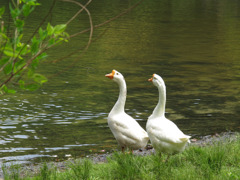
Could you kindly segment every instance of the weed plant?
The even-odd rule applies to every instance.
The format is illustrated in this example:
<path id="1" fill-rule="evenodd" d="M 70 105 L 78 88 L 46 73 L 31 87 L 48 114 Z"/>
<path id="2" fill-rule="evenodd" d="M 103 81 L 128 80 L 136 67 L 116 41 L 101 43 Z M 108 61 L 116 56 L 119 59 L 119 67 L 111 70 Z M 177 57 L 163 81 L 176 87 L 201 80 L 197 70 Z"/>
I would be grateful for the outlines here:
<path id="1" fill-rule="evenodd" d="M 190 180 L 195 179 L 199 180 L 212 179 L 224 180 L 228 179 L 231 180 L 240 179 L 240 158 L 239 154 L 240 150 L 240 141 L 238 136 L 237 140 L 231 141 L 220 141 L 213 144 L 202 147 L 194 145 L 189 146 L 183 153 L 172 155 L 167 160 L 167 155 L 162 154 L 161 157 L 159 154 L 155 154 L 147 156 L 140 156 L 128 153 L 124 154 L 119 152 L 113 153 L 111 157 L 108 158 L 108 163 L 94 164 L 90 159 L 85 159 L 71 163 L 69 163 L 68 167 L 63 171 L 58 170 L 56 167 L 43 164 L 39 174 L 35 174 L 34 176 L 25 177 L 21 177 L 19 173 L 19 166 L 12 166 L 7 172 L 5 167 L 3 170 L 5 179 L 34 179 L 38 180 L 42 179 L 46 180 L 59 179 L 59 180 L 66 179 L 70 180 L 83 179 L 85 180 L 90 179 L 92 180 L 97 179 L 142 180 L 140 179 L 165 180 L 177 179 Z"/>

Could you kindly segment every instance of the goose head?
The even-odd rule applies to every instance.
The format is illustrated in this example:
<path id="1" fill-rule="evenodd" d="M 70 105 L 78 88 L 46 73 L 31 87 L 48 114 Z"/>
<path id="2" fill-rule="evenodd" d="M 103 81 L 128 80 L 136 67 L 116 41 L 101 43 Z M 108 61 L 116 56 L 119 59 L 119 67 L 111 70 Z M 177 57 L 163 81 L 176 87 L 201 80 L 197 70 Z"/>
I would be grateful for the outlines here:
<path id="1" fill-rule="evenodd" d="M 154 85 L 158 87 L 161 87 L 165 89 L 165 84 L 163 80 L 159 75 L 155 74 L 153 74 L 152 78 L 148 79 L 148 81 L 153 82 Z"/>
<path id="2" fill-rule="evenodd" d="M 115 70 L 112 70 L 112 72 L 108 74 L 104 75 L 107 77 L 115 81 L 115 82 L 119 82 L 124 80 L 124 79 L 123 75 L 119 72 Z"/>

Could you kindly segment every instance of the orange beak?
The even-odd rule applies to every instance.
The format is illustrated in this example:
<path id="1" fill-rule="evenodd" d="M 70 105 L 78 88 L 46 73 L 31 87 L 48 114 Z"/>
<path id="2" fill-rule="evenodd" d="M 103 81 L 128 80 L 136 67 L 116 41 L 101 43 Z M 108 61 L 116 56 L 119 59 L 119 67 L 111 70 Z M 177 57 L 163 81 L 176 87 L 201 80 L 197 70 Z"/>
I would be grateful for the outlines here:
<path id="1" fill-rule="evenodd" d="M 104 75 L 107 77 L 111 79 L 113 79 L 115 72 L 115 70 L 112 70 L 112 72 L 108 74 Z"/>
<path id="2" fill-rule="evenodd" d="M 154 75 L 154 73 L 152 77 L 153 78 L 148 79 L 149 82 L 152 82 Z"/>

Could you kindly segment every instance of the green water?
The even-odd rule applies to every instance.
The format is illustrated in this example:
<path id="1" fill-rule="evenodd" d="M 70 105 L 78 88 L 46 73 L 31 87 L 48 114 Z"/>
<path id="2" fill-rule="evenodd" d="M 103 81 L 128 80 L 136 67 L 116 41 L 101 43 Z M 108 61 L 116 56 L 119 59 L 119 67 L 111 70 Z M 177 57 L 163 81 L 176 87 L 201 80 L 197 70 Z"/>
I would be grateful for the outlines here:
<path id="1" fill-rule="evenodd" d="M 16 94 L 2 96 L 0 100 L 1 111 L 0 116 L 0 161 L 25 163 L 44 160 L 55 161 L 67 159 L 70 155 L 75 158 L 94 153 L 108 152 L 119 147 L 107 125 L 107 116 L 116 101 L 119 92 L 117 84 L 103 76 L 115 69 L 121 72 L 125 77 L 128 89 L 126 112 L 133 116 L 145 128 L 146 121 L 157 103 L 158 99 L 157 88 L 147 81 L 154 73 L 162 75 L 167 87 L 167 93 L 166 116 L 177 124 L 184 133 L 195 137 L 227 131 L 239 131 L 240 127 L 239 112 L 240 58 L 240 2 L 233 0 L 221 0 L 217 1 L 209 0 L 161 0 L 145 1 L 136 8 L 126 15 L 98 29 L 94 29 L 93 40 L 87 52 L 82 55 L 80 51 L 70 57 L 64 57 L 73 51 L 83 48 L 88 43 L 89 32 L 78 36 L 68 43 L 51 50 L 47 61 L 43 62 L 39 71 L 49 77 L 49 81 L 42 88 L 35 92 L 24 92 L 20 90 Z M 88 7 L 95 25 L 99 24 L 122 12 L 138 1 L 93 1 Z M 80 9 L 75 5 L 58 1 L 51 15 L 47 20 L 54 24 L 64 23 Z M 52 1 L 45 1 L 36 10 L 27 21 L 26 28 L 26 37 L 31 33 L 48 11 Z M 68 33 L 73 34 L 89 27 L 89 22 L 87 13 L 83 13 L 68 26 Z"/>

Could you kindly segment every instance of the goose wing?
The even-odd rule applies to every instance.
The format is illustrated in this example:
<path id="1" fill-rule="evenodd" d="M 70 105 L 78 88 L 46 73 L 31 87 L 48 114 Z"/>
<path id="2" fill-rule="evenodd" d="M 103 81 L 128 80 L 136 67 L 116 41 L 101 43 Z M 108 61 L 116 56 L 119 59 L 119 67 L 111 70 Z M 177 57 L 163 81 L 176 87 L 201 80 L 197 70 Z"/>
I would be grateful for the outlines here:
<path id="1" fill-rule="evenodd" d="M 128 141 L 129 144 L 133 144 L 140 140 L 141 138 L 145 138 L 148 139 L 148 136 L 146 131 L 130 116 L 124 113 L 120 115 L 112 117 L 112 118 L 110 117 L 108 121 L 109 126 L 113 133 L 116 139 L 120 139 L 125 142 Z"/>
<path id="2" fill-rule="evenodd" d="M 185 135 L 172 121 L 166 119 L 165 121 L 160 120 L 157 124 L 156 122 L 152 124 L 150 129 L 150 133 L 154 134 L 154 135 L 157 140 L 166 142 L 171 143 L 181 143 L 189 141 L 190 136 Z"/>

